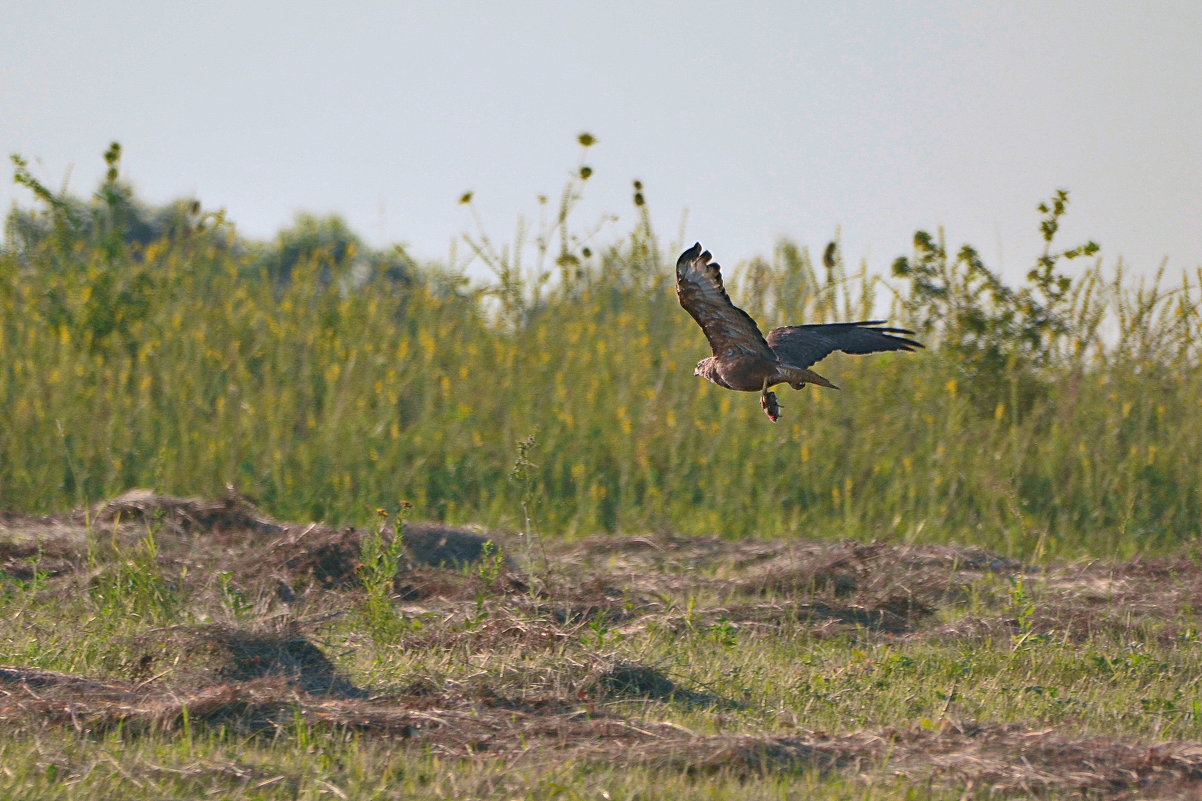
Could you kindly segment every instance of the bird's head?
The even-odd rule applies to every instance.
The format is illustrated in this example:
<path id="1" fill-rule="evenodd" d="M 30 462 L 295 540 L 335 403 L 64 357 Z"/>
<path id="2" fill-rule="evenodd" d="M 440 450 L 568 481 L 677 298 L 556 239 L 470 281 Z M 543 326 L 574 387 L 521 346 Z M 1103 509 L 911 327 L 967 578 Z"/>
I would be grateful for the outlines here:
<path id="1" fill-rule="evenodd" d="M 701 360 L 697 364 L 694 371 L 694 375 L 712 380 L 714 368 L 714 357 L 711 356 Z"/>

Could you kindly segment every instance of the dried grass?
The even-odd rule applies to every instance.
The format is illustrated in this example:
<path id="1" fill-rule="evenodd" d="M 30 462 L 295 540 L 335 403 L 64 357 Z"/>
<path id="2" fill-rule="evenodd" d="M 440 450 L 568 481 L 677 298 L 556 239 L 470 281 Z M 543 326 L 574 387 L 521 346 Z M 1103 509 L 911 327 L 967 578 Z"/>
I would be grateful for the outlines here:
<path id="1" fill-rule="evenodd" d="M 486 534 L 428 524 L 415 528 L 393 586 L 397 612 L 412 622 L 390 646 L 402 652 L 547 655 L 464 678 L 417 670 L 388 689 L 356 686 L 308 635 L 296 611 L 343 610 L 361 601 L 359 530 L 272 521 L 242 498 L 184 499 L 137 492 L 101 505 L 88 514 L 111 528 L 107 542 L 79 529 L 83 513 L 38 518 L 0 514 L 0 565 L 10 577 L 30 582 L 49 601 L 91 581 L 93 567 L 151 528 L 160 533 L 157 566 L 197 603 L 215 603 L 214 574 L 223 571 L 231 585 L 259 599 L 255 620 L 154 627 L 112 642 L 102 675 L 73 675 L 18 665 L 0 667 L 0 729 L 11 734 L 64 726 L 90 735 L 120 729 L 124 736 L 200 728 L 276 737 L 302 726 L 414 744 L 435 755 L 509 757 L 549 748 L 567 759 L 742 777 L 793 771 L 838 771 L 856 775 L 885 769 L 894 776 L 1014 794 L 1064 792 L 1118 798 L 1187 797 L 1202 785 L 1202 744 L 1066 736 L 1049 729 L 940 720 L 926 726 L 824 732 L 808 729 L 708 736 L 623 713 L 662 704 L 714 714 L 735 713 L 747 706 L 678 677 L 668 668 L 580 645 L 611 634 L 637 639 L 647 629 L 772 633 L 801 628 L 814 637 L 964 641 L 1048 634 L 1072 641 L 1152 635 L 1166 641 L 1181 634 L 1202 602 L 1202 567 L 1185 556 L 1033 567 L 975 548 L 822 541 L 735 541 L 667 536 L 611 537 L 550 546 L 552 572 L 532 579 L 512 562 L 484 565 Z M 1025 621 L 1006 608 L 1017 585 L 1033 605 Z"/>

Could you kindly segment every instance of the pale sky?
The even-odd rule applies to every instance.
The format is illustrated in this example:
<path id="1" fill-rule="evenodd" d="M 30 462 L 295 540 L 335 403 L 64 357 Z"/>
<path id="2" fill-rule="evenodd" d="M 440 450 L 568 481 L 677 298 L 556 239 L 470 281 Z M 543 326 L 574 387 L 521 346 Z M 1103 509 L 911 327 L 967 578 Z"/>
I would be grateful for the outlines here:
<path id="1" fill-rule="evenodd" d="M 1024 272 L 1040 249 L 1035 205 L 1061 186 L 1073 193 L 1063 245 L 1096 238 L 1106 261 L 1150 272 L 1167 256 L 1171 271 L 1202 266 L 1202 7 L 1198 0 L 991 2 L 575 2 L 560 0 L 481 2 L 147 1 L 5 2 L 0 12 L 0 152 L 26 155 L 41 179 L 83 193 L 94 190 L 109 140 L 123 143 L 125 173 L 143 197 L 155 202 L 195 195 L 208 208 L 224 207 L 243 235 L 268 238 L 300 211 L 341 213 L 370 243 L 404 242 L 417 257 L 446 258 L 451 240 L 473 226 L 458 196 L 471 189 L 491 236 L 507 241 L 519 215 L 536 216 L 538 193 L 557 195 L 578 158 L 577 133 L 597 136 L 582 229 L 606 212 L 620 214 L 611 239 L 631 226 L 630 180 L 640 178 L 664 244 L 701 242 L 729 265 L 769 251 L 785 235 L 817 251 L 840 229 L 846 258 L 882 272 L 908 248 L 915 228 L 945 227 L 951 245 L 969 241 L 1011 276 Z M 0 184 L 1 207 L 31 199 L 6 177 Z"/>

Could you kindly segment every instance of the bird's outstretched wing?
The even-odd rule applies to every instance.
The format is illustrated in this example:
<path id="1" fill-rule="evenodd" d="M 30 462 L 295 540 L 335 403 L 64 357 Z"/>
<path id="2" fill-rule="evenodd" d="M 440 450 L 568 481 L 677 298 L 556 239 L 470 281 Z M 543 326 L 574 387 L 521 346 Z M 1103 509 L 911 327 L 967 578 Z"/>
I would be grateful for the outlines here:
<path id="1" fill-rule="evenodd" d="M 711 260 L 711 254 L 697 243 L 681 255 L 677 263 L 677 293 L 680 304 L 696 321 L 704 331 L 714 355 L 720 358 L 745 354 L 757 355 L 770 360 L 776 358 L 752 317 L 732 303 L 724 288 L 719 265 Z"/>
<path id="2" fill-rule="evenodd" d="M 861 321 L 857 322 L 806 325 L 778 327 L 768 333 L 767 342 L 781 363 L 798 367 L 808 367 L 835 351 L 842 351 L 851 354 L 863 354 L 881 351 L 900 350 L 910 351 L 924 346 L 919 342 L 896 335 L 911 335 L 915 332 L 904 329 L 880 327 L 884 321 Z"/>

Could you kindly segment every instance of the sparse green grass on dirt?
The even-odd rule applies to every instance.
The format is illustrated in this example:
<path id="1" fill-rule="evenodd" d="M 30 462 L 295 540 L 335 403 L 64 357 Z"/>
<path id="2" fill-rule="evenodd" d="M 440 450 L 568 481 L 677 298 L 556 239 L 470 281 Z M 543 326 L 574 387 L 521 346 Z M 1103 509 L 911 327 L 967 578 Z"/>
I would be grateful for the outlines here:
<path id="1" fill-rule="evenodd" d="M 1202 599 L 1202 566 L 1188 553 L 1145 559 L 1028 565 L 975 547 L 649 535 L 548 542 L 548 573 L 511 561 L 513 535 L 421 523 L 410 524 L 390 582 L 395 621 L 375 627 L 370 566 L 387 525 L 366 529 L 278 522 L 237 496 L 191 500 L 138 491 L 76 513 L 41 517 L 7 514 L 0 522 L 0 643 L 0 797 L 434 798 L 904 798 L 1023 797 L 1190 798 L 1202 790 L 1202 657 L 1195 609 Z"/>

